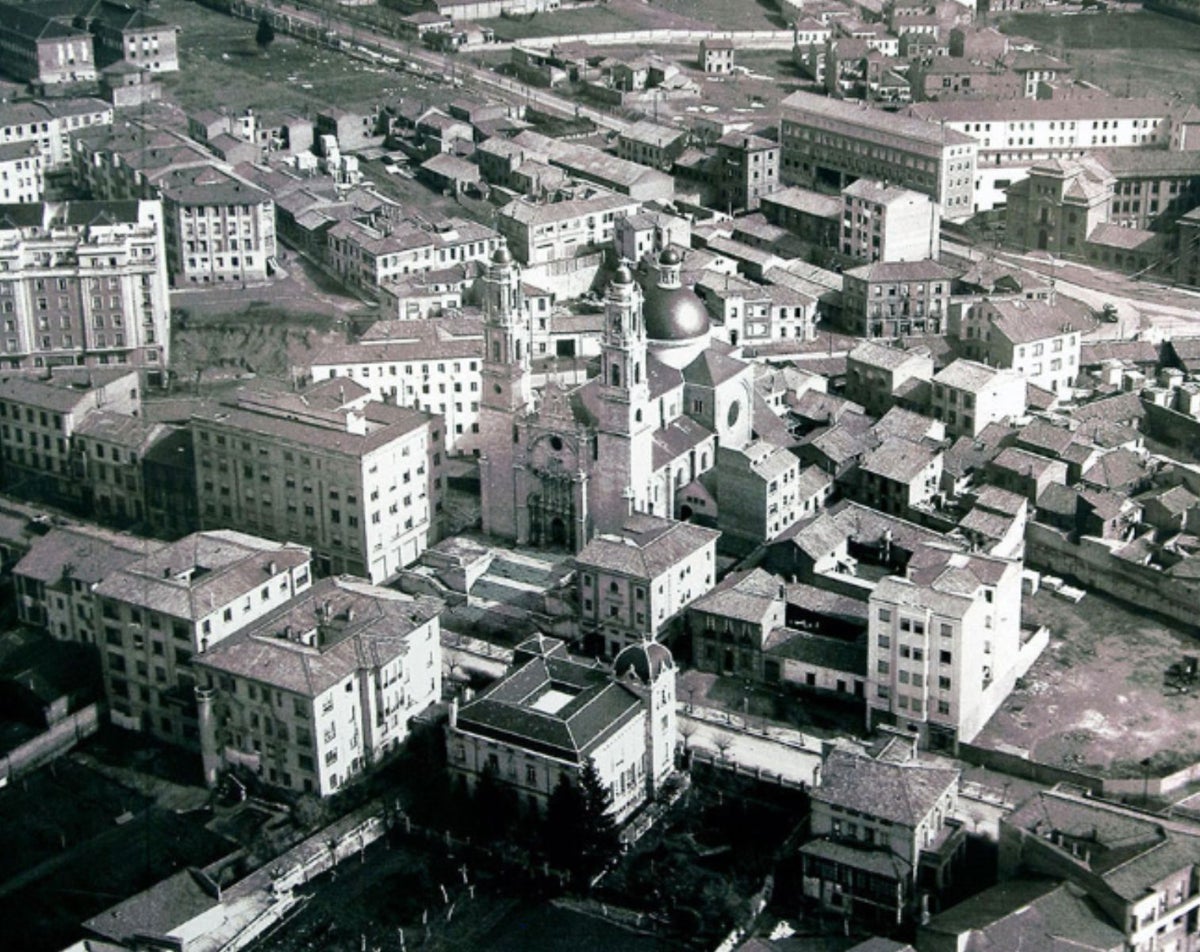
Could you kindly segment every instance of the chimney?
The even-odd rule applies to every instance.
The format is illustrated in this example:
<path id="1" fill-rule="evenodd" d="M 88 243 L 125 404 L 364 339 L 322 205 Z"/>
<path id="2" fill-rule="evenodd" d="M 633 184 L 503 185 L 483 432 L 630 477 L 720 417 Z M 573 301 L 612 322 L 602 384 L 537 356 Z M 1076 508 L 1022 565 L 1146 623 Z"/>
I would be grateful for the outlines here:
<path id="1" fill-rule="evenodd" d="M 449 713 L 449 725 L 452 729 L 457 726 L 457 722 L 459 702 L 457 698 L 452 698 L 450 702 Z"/>
<path id="2" fill-rule="evenodd" d="M 346 612 L 346 616 L 347 622 L 353 622 L 355 615 L 355 611 L 353 607 L 349 607 Z"/>
<path id="3" fill-rule="evenodd" d="M 322 619 L 327 622 L 332 618 L 332 606 L 330 600 L 326 599 L 322 605 Z"/>
<path id="4" fill-rule="evenodd" d="M 276 561 L 272 559 L 267 564 L 267 574 L 272 577 L 276 574 L 277 570 L 277 565 Z"/>

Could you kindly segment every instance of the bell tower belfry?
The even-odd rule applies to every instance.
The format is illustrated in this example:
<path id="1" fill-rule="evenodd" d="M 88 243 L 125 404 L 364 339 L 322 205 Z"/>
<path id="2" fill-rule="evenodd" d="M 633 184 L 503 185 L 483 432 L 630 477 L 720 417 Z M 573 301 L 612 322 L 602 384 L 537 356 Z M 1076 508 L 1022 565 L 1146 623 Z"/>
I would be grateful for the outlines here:
<path id="1" fill-rule="evenodd" d="M 531 404 L 530 326 L 521 291 L 520 269 L 507 249 L 502 247 L 495 252 L 483 278 L 484 352 L 481 368 L 481 387 L 479 419 L 481 456 L 482 514 L 484 532 L 501 537 L 515 539 L 518 535 L 515 466 L 519 450 L 521 417 Z"/>
<path id="2" fill-rule="evenodd" d="M 605 330 L 601 345 L 600 412 L 597 437 L 597 457 L 599 465 L 595 474 L 592 512 L 597 532 L 618 532 L 631 512 L 650 512 L 652 504 L 650 497 L 653 465 L 651 401 L 647 376 L 647 342 L 642 310 L 642 294 L 628 267 L 621 266 L 615 276 L 605 296 Z"/>

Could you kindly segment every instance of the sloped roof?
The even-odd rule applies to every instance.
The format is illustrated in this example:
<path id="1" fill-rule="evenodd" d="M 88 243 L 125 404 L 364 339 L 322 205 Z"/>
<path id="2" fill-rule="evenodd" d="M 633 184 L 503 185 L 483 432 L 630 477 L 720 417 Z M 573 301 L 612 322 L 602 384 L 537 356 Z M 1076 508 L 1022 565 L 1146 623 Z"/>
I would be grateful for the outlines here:
<path id="1" fill-rule="evenodd" d="M 595 538 L 575 557 L 580 567 L 619 573 L 637 578 L 653 580 L 699 550 L 715 542 L 720 533 L 697 525 L 646 515 L 634 515 L 627 520 L 619 536 L 600 535 Z"/>
<path id="2" fill-rule="evenodd" d="M 935 807 L 944 795 L 959 783 L 959 770 L 924 765 L 910 762 L 901 764 L 876 760 L 856 753 L 834 749 L 825 760 L 819 786 L 812 791 L 813 800 L 858 811 L 868 816 L 912 827 L 921 822 Z"/>

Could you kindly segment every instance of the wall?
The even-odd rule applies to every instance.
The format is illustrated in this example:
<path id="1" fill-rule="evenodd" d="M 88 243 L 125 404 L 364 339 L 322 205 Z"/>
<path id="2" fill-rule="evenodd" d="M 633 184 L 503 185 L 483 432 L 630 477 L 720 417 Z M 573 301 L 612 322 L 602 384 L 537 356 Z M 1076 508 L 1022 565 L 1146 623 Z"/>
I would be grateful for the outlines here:
<path id="1" fill-rule="evenodd" d="M 32 770 L 54 759 L 74 747 L 77 742 L 96 733 L 99 726 L 99 705 L 95 703 L 60 721 L 44 732 L 16 748 L 0 760 L 0 785 L 7 783 L 10 779 Z"/>
<path id="2" fill-rule="evenodd" d="M 699 42 L 703 39 L 729 38 L 733 40 L 739 49 L 782 50 L 792 51 L 794 44 L 794 36 L 791 30 L 724 31 L 658 29 L 647 30 L 523 38 L 518 42 L 521 47 L 547 50 L 558 44 L 583 43 L 593 46 L 658 45 L 680 45 L 695 46 L 695 56 L 691 65 L 699 67 Z M 464 51 L 508 49 L 515 44 L 500 42 L 464 46 Z"/>
<path id="3" fill-rule="evenodd" d="M 1196 605 L 1200 604 L 1200 585 L 1179 580 L 1155 569 L 1115 557 L 1106 546 L 1085 536 L 1078 545 L 1071 543 L 1061 532 L 1032 520 L 1027 526 L 1026 566 L 1057 574 L 1073 576 L 1085 586 L 1094 588 L 1128 604 L 1151 611 L 1185 625 L 1187 630 L 1196 633 Z"/>
<path id="4" fill-rule="evenodd" d="M 999 772 L 1049 785 L 1064 782 L 1084 787 L 1095 793 L 1103 792 L 1104 782 L 1101 778 L 1037 762 L 1028 758 L 1027 752 L 1016 749 L 1009 751 L 981 747 L 967 743 L 958 743 L 958 757 L 968 763 L 989 768 Z"/>

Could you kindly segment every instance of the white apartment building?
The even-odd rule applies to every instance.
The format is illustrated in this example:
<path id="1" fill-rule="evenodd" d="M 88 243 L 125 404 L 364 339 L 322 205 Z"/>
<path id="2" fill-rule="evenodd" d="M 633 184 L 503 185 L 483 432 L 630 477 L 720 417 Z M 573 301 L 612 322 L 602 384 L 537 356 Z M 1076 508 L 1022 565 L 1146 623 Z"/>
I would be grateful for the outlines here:
<path id="1" fill-rule="evenodd" d="M 581 626 L 584 635 L 603 643 L 603 651 L 614 656 L 627 645 L 658 638 L 687 605 L 710 590 L 715 582 L 716 541 L 720 533 L 700 526 L 647 515 L 632 515 L 626 522 L 620 535 L 598 535 L 576 555 Z"/>
<path id="2" fill-rule="evenodd" d="M 0 207 L 0 367 L 11 369 L 122 364 L 162 371 L 168 365 L 170 327 L 163 205 L 156 201 L 70 201 Z"/>
<path id="3" fill-rule="evenodd" d="M 1077 159 L 1089 150 L 1101 148 L 1160 146 L 1170 142 L 1173 108 L 1166 100 L 1139 98 L 1096 97 L 1040 100 L 958 100 L 918 103 L 910 107 L 910 114 L 943 128 L 970 136 L 979 144 L 975 170 L 975 211 L 988 210 L 1005 203 L 1008 186 L 1027 177 L 1030 166 L 1048 159 Z"/>
<path id="4" fill-rule="evenodd" d="M 616 219 L 635 214 L 641 209 L 641 201 L 617 193 L 598 190 L 586 197 L 560 202 L 541 204 L 519 198 L 511 202 L 498 213 L 497 225 L 515 259 L 523 265 L 534 265 L 574 258 L 582 252 L 600 250 L 612 243 Z"/>
<path id="5" fill-rule="evenodd" d="M 441 318 L 434 320 L 387 321 L 374 326 L 357 343 L 323 348 L 306 370 L 314 381 L 345 377 L 368 389 L 374 399 L 440 416 L 444 421 L 446 452 L 463 453 L 477 449 L 483 331 L 482 322 L 472 319 Z"/>
<path id="6" fill-rule="evenodd" d="M 192 417 L 200 521 L 204 528 L 239 527 L 273 539 L 301 541 L 313 549 L 319 574 L 353 574 L 381 583 L 418 558 L 432 540 L 440 482 L 441 422 L 427 413 L 374 401 L 366 387 L 341 379 L 319 383 L 301 394 L 243 390 L 231 402 L 206 408 Z"/>
<path id="7" fill-rule="evenodd" d="M 330 263 L 336 272 L 347 284 L 370 291 L 409 275 L 444 269 L 457 263 L 470 262 L 486 263 L 504 240 L 492 229 L 464 219 L 450 219 L 433 227 L 422 226 L 411 220 L 377 227 L 353 220 L 340 222 L 329 230 L 327 251 Z"/>
<path id="8" fill-rule="evenodd" d="M 859 179 L 843 190 L 842 230 L 840 240 L 842 253 L 871 262 L 905 262 L 939 258 L 941 216 L 937 203 L 924 193 L 869 179 Z"/>
<path id="9" fill-rule="evenodd" d="M 202 754 L 206 783 L 215 785 L 222 768 L 243 767 L 271 785 L 327 797 L 399 747 L 407 737 L 413 718 L 441 698 L 440 600 L 426 597 L 415 598 L 349 576 L 323 579 L 195 659 Z"/>
<path id="10" fill-rule="evenodd" d="M 1083 322 L 1049 301 L 1018 299 L 985 300 L 966 307 L 959 321 L 958 335 L 968 355 L 985 360 L 991 366 L 1013 370 L 1031 384 L 1059 395 L 1069 394 L 1079 373 Z"/>
<path id="11" fill-rule="evenodd" d="M 744 347 L 787 339 L 796 340 L 813 340 L 816 336 L 817 299 L 798 289 L 783 284 L 761 285 L 735 275 L 708 274 L 700 279 L 695 290 L 705 301 L 710 313 L 718 319 L 713 326 L 713 336 L 737 347 Z"/>
<path id="12" fill-rule="evenodd" d="M 1027 407 L 1027 391 L 1025 379 L 1013 371 L 995 368 L 974 361 L 958 359 L 934 376 L 931 397 L 931 412 L 934 418 L 944 422 L 948 436 L 953 440 L 961 436 L 976 437 L 988 424 L 1007 419 L 1014 419 L 1024 414 Z"/>
<path id="13" fill-rule="evenodd" d="M 930 748 L 951 749 L 956 742 L 971 742 L 1010 692 L 1022 660 L 1021 623 L 1021 563 L 989 556 L 926 547 L 913 558 L 908 577 L 890 576 L 877 583 L 869 599 L 867 728 L 886 723 L 914 731 Z"/>
<path id="14" fill-rule="evenodd" d="M 111 718 L 117 726 L 144 731 L 172 743 L 198 750 L 200 741 L 192 659 L 283 604 L 312 585 L 309 550 L 299 545 L 277 543 L 234 531 L 198 532 L 114 571 L 96 586 L 94 594 L 100 606 L 102 672 Z"/>
<path id="15" fill-rule="evenodd" d="M 72 144 L 71 135 L 74 131 L 91 127 L 106 127 L 112 125 L 114 112 L 112 104 L 99 99 L 88 98 L 10 102 L 0 102 L 0 145 L 19 143 L 30 143 L 36 146 L 41 156 L 44 169 L 50 171 L 70 166 L 72 157 Z"/>
<path id="16" fill-rule="evenodd" d="M 0 144 L 0 204 L 33 204 L 41 201 L 45 191 L 44 160 L 37 146 L 29 141 Z"/>

